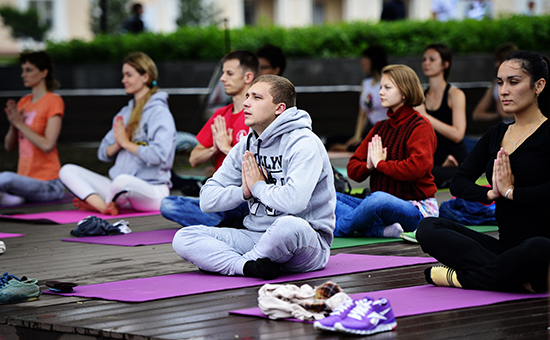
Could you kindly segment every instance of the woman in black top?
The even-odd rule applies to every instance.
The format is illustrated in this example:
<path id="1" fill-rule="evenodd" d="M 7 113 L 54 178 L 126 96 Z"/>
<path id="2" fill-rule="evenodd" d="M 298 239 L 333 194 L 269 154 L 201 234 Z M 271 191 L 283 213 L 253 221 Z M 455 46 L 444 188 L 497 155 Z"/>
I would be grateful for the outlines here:
<path id="1" fill-rule="evenodd" d="M 463 91 L 451 85 L 447 82 L 451 67 L 452 55 L 450 48 L 442 43 L 428 45 L 425 49 L 422 64 L 423 72 L 429 79 L 429 87 L 425 92 L 426 101 L 416 109 L 430 121 L 436 133 L 437 141 L 437 147 L 434 157 L 434 168 L 432 172 L 437 188 L 447 187 L 458 166 L 463 162 L 467 154 L 465 146 L 463 141 L 467 125 L 466 112 L 466 98 Z"/>
<path id="2" fill-rule="evenodd" d="M 502 63 L 497 72 L 499 98 L 505 112 L 514 113 L 515 123 L 508 124 L 500 123 L 489 130 L 480 140 L 454 176 L 450 189 L 452 194 L 465 199 L 487 203 L 496 201 L 496 218 L 499 228 L 499 239 L 473 231 L 449 220 L 434 218 L 425 219 L 420 222 L 416 236 L 423 250 L 445 265 L 428 268 L 425 273 L 428 282 L 440 286 L 453 286 L 471 289 L 506 291 L 526 290 L 533 292 L 543 292 L 548 290 L 548 271 L 550 263 L 550 164 L 550 123 L 547 118 L 550 111 L 550 91 L 548 87 L 549 59 L 525 50 L 509 55 Z M 478 186 L 474 183 L 485 171 L 491 187 Z"/>

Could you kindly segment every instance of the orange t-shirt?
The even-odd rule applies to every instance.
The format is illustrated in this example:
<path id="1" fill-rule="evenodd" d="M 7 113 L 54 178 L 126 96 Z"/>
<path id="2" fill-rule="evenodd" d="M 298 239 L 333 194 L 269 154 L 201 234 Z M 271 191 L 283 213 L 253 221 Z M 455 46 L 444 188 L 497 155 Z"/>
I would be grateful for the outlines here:
<path id="1" fill-rule="evenodd" d="M 51 152 L 45 153 L 27 139 L 22 133 L 18 132 L 19 157 L 18 164 L 18 174 L 42 180 L 50 180 L 57 179 L 60 168 L 60 163 L 56 146 Z M 38 134 L 43 136 L 49 119 L 57 115 L 64 116 L 64 103 L 61 96 L 49 92 L 34 104 L 32 101 L 32 94 L 26 96 L 20 99 L 17 105 L 17 111 L 24 110 L 25 124 Z"/>

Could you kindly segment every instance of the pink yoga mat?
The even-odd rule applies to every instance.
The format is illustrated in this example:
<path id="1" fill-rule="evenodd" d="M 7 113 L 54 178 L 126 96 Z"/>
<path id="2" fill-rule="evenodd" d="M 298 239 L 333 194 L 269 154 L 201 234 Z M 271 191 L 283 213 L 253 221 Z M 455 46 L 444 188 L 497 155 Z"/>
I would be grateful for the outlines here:
<path id="1" fill-rule="evenodd" d="M 4 214 L 0 214 L 0 219 L 16 221 L 26 221 L 43 224 L 60 224 L 75 223 L 90 215 L 99 217 L 106 220 L 111 219 L 119 220 L 124 218 L 155 215 L 160 214 L 160 211 L 153 211 L 139 212 L 131 210 L 121 210 L 120 214 L 115 216 L 102 214 L 89 211 L 71 210 L 65 211 L 55 211 L 39 213 L 25 214 L 16 214 L 10 215 Z"/>
<path id="2" fill-rule="evenodd" d="M 20 234 L 4 233 L 0 233 L 0 239 L 7 238 L 20 237 L 27 236 L 24 234 Z"/>
<path id="3" fill-rule="evenodd" d="M 549 294 L 515 293 L 510 293 L 486 291 L 472 290 L 444 287 L 438 287 L 431 285 L 419 286 L 354 294 L 350 295 L 353 299 L 360 299 L 364 297 L 380 298 L 384 297 L 390 301 L 395 317 L 399 317 L 430 313 L 493 304 L 501 302 L 535 298 L 546 298 Z M 260 308 L 255 308 L 233 311 L 228 312 L 234 314 L 267 318 Z M 295 319 L 286 319 L 284 320 L 302 322 L 301 320 Z"/>
<path id="4" fill-rule="evenodd" d="M 122 246 L 130 246 L 151 245 L 167 243 L 171 243 L 175 234 L 180 229 L 164 229 L 162 230 L 158 230 L 138 232 L 127 234 L 107 236 L 76 237 L 72 238 L 62 239 L 62 241 L 109 245 Z"/>
<path id="5" fill-rule="evenodd" d="M 121 281 L 74 287 L 74 292 L 58 295 L 96 298 L 126 302 L 140 302 L 173 297 L 262 285 L 266 283 L 277 283 L 347 274 L 388 268 L 438 262 L 434 259 L 427 257 L 411 257 L 344 254 L 338 254 L 331 257 L 326 267 L 322 270 L 313 272 L 296 274 L 284 274 L 274 280 L 265 281 L 261 279 L 238 276 L 226 276 L 196 272 Z M 43 293 L 58 294 L 49 291 Z"/>

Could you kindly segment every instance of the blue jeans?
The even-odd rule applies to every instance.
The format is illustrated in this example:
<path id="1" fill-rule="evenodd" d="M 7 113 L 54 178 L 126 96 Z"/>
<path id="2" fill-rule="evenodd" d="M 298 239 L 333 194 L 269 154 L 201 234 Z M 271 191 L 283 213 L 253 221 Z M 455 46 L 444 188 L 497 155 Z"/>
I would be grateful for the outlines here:
<path id="1" fill-rule="evenodd" d="M 60 200 L 64 196 L 65 188 L 59 179 L 49 180 L 50 181 L 36 179 L 31 177 L 20 175 L 14 172 L 6 171 L 0 173 L 0 193 L 6 193 L 24 198 L 26 202 L 40 202 Z"/>
<path id="2" fill-rule="evenodd" d="M 337 192 L 336 217 L 336 227 L 334 231 L 334 236 L 339 237 L 351 236 L 356 232 L 366 236 L 383 237 L 383 228 L 394 223 L 398 223 L 403 227 L 404 231 L 408 232 L 416 230 L 418 224 L 423 217 L 420 211 L 411 203 L 384 192 L 378 191 L 363 199 L 361 199 Z"/>
<path id="3" fill-rule="evenodd" d="M 178 223 L 183 226 L 199 225 L 212 226 L 216 226 L 222 222 L 229 222 L 235 220 L 241 219 L 249 213 L 248 205 L 246 202 L 234 209 L 225 212 L 211 213 L 204 213 L 200 208 L 200 199 L 195 197 L 173 196 L 167 196 L 161 202 L 160 211 L 163 217 Z"/>
<path id="4" fill-rule="evenodd" d="M 176 134 L 176 152 L 185 151 L 191 152 L 194 148 L 198 143 L 196 139 L 195 135 L 191 134 L 192 133 L 178 131 Z"/>

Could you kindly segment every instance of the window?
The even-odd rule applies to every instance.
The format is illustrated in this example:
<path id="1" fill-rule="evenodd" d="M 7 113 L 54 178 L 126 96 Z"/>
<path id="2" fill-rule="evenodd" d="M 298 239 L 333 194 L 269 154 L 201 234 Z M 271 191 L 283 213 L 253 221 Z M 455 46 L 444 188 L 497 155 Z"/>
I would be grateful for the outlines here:
<path id="1" fill-rule="evenodd" d="M 49 27 L 53 27 L 53 0 L 32 0 L 28 2 L 29 8 L 33 8 L 37 9 L 39 15 L 40 23 L 43 24 L 45 23 L 49 25 Z"/>
<path id="2" fill-rule="evenodd" d="M 325 3 L 320 1 L 315 1 L 313 11 L 313 23 L 317 25 L 320 25 L 324 23 L 326 19 L 325 16 L 326 9 L 325 7 Z"/>
<path id="3" fill-rule="evenodd" d="M 244 23 L 251 26 L 255 25 L 257 20 L 256 15 L 257 4 L 254 2 L 249 0 L 244 2 Z"/>

